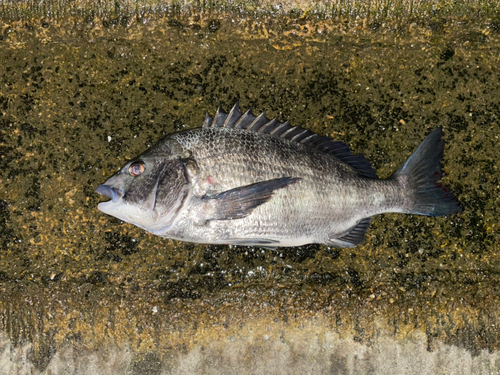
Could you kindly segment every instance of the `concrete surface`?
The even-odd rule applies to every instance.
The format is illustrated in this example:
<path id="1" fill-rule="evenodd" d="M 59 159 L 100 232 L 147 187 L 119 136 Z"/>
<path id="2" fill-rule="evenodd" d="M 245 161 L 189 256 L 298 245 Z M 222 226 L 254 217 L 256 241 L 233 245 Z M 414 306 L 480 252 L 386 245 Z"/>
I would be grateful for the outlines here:
<path id="1" fill-rule="evenodd" d="M 371 3 L 369 8 L 359 8 L 360 2 L 284 5 L 279 9 L 251 2 L 221 6 L 204 3 L 185 8 L 172 3 L 151 8 L 103 7 L 94 3 L 34 2 L 2 3 L 0 36 L 0 374 L 96 374 L 119 373 L 142 374 L 194 373 L 281 374 L 498 374 L 500 279 L 500 192 L 498 162 L 500 95 L 500 18 L 489 2 Z M 374 219 L 363 244 L 353 249 L 336 249 L 320 246 L 274 250 L 256 248 L 194 245 L 161 239 L 98 212 L 95 188 L 127 160 L 145 150 L 166 133 L 199 126 L 206 110 L 213 114 L 219 103 L 228 109 L 238 99 L 242 108 L 251 107 L 349 144 L 354 152 L 364 154 L 383 179 L 397 169 L 432 128 L 442 126 L 446 143 L 443 180 L 457 195 L 465 210 L 459 215 L 437 218 L 385 214 Z"/>

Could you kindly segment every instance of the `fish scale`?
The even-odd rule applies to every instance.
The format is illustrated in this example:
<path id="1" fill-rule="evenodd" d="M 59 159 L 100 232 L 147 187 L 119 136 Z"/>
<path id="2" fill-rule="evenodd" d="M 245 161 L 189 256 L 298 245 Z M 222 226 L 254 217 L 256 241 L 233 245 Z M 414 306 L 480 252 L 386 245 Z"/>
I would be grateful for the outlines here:
<path id="1" fill-rule="evenodd" d="M 255 117 L 250 109 L 242 114 L 237 103 L 228 114 L 219 107 L 213 119 L 207 113 L 202 127 L 167 135 L 149 150 L 125 164 L 123 168 L 96 190 L 112 200 L 98 204 L 100 210 L 166 238 L 199 243 L 273 246 L 299 246 L 311 243 L 320 243 L 343 247 L 352 247 L 362 242 L 373 215 L 388 212 L 395 212 L 437 216 L 460 212 L 460 206 L 449 190 L 438 183 L 442 173 L 440 167 L 444 146 L 441 129 L 434 129 L 403 166 L 388 179 L 380 181 L 364 156 L 351 154 L 345 144 L 318 135 L 306 129 L 266 118 L 264 114 Z"/>

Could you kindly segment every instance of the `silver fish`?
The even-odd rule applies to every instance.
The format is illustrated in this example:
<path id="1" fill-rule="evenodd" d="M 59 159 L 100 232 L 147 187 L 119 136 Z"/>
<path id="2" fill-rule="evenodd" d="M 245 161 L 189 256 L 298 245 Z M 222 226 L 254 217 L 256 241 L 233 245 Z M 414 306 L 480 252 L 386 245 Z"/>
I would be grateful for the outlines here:
<path id="1" fill-rule="evenodd" d="M 444 146 L 441 129 L 437 128 L 429 134 L 399 170 L 387 179 L 380 181 L 365 157 L 351 154 L 345 144 L 315 134 L 309 130 L 266 118 L 264 113 L 254 117 L 250 109 L 242 114 L 237 103 L 228 114 L 219 107 L 213 119 L 207 114 L 201 127 L 168 135 L 147 151 L 125 164 L 122 169 L 97 188 L 97 192 L 112 199 L 97 206 L 99 210 L 162 237 L 191 242 L 210 244 L 254 245 L 267 247 L 294 246 L 317 243 L 340 247 L 353 247 L 362 242 L 373 215 L 390 212 L 437 216 L 461 212 L 460 205 L 449 189 L 439 184 L 442 173 L 440 167 Z"/>

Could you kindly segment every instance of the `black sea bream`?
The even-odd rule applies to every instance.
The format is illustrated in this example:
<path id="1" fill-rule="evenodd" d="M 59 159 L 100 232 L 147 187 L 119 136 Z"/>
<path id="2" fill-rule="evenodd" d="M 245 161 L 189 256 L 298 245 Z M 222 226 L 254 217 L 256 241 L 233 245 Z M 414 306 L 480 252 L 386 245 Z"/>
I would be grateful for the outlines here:
<path id="1" fill-rule="evenodd" d="M 228 115 L 218 108 L 213 120 L 207 113 L 202 127 L 168 135 L 147 151 L 125 164 L 123 168 L 97 188 L 97 192 L 112 199 L 97 206 L 99 210 L 160 236 L 183 241 L 210 244 L 254 245 L 271 247 L 282 246 L 299 246 L 312 243 L 318 243 L 341 247 L 352 247 L 362 242 L 373 215 L 390 212 L 437 216 L 461 212 L 460 205 L 449 190 L 438 183 L 442 174 L 440 166 L 444 146 L 441 129 L 437 128 L 429 134 L 401 168 L 388 179 L 380 180 L 364 157 L 351 154 L 345 144 L 315 134 L 308 130 L 267 118 L 262 114 L 256 117 L 250 110 L 242 114 L 236 104 Z"/>

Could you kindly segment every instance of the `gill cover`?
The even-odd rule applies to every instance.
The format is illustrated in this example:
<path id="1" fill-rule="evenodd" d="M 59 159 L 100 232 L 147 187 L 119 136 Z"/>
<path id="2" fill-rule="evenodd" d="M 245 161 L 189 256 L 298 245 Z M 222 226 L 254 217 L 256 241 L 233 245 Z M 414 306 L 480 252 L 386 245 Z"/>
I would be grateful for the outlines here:
<path id="1" fill-rule="evenodd" d="M 159 158 L 142 158 L 145 167 L 143 172 L 136 176 L 129 174 L 129 167 L 138 161 L 129 162 L 117 173 L 96 189 L 98 193 L 110 197 L 110 201 L 98 204 L 98 209 L 105 213 L 155 233 L 166 229 L 172 225 L 179 213 L 188 195 L 190 186 L 187 176 L 185 163 L 180 159 L 167 160 Z"/>

